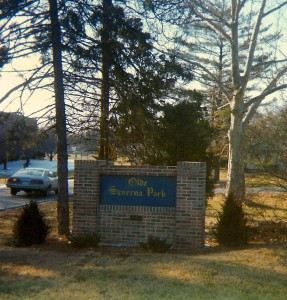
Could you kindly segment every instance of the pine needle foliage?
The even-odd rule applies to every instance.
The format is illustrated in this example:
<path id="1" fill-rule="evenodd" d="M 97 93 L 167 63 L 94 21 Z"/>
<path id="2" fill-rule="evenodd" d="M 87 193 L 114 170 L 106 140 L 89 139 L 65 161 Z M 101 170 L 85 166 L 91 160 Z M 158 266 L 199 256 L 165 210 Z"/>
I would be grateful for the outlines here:
<path id="1" fill-rule="evenodd" d="M 13 230 L 14 241 L 16 246 L 20 247 L 29 246 L 35 244 L 40 244 L 44 243 L 50 231 L 50 226 L 47 221 L 43 212 L 39 210 L 38 204 L 32 200 L 29 204 L 25 205 L 22 209 L 14 225 Z"/>
<path id="2" fill-rule="evenodd" d="M 231 247 L 235 247 L 244 246 L 248 244 L 248 234 L 247 219 L 245 216 L 242 206 L 235 201 L 233 195 L 230 195 L 226 200 L 222 206 L 222 212 L 219 214 L 216 227 L 216 237 L 219 244 L 224 246 Z"/>

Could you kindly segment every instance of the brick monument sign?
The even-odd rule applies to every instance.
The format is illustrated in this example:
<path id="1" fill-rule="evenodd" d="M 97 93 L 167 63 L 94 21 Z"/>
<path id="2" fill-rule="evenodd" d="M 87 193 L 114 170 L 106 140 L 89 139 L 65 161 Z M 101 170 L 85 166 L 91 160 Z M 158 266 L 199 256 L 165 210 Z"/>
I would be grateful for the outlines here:
<path id="1" fill-rule="evenodd" d="M 114 245 L 138 246 L 142 242 L 146 242 L 150 236 L 165 239 L 176 250 L 192 250 L 204 247 L 205 215 L 205 184 L 206 176 L 205 163 L 191 162 L 178 162 L 177 166 L 172 167 L 168 166 L 120 166 L 108 165 L 101 161 L 91 161 L 77 160 L 75 164 L 75 175 L 73 209 L 73 236 L 77 236 L 95 234 L 101 236 L 101 242 Z"/>

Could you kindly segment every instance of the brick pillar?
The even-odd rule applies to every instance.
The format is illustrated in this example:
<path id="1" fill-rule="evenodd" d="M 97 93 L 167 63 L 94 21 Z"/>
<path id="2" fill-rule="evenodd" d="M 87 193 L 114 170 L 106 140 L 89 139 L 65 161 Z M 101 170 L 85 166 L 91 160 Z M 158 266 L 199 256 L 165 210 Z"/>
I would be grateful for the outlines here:
<path id="1" fill-rule="evenodd" d="M 75 236 L 89 234 L 93 234 L 97 233 L 97 214 L 99 203 L 99 170 L 101 162 L 94 161 L 77 160 L 75 163 L 75 168 L 74 175 L 75 173 L 74 184 L 73 217 L 73 235 Z"/>
<path id="2" fill-rule="evenodd" d="M 206 171 L 205 163 L 197 162 L 178 162 L 177 169 L 177 189 L 176 212 L 176 220 L 174 242 L 174 249 L 187 251 L 204 247 L 205 217 L 205 193 Z"/>

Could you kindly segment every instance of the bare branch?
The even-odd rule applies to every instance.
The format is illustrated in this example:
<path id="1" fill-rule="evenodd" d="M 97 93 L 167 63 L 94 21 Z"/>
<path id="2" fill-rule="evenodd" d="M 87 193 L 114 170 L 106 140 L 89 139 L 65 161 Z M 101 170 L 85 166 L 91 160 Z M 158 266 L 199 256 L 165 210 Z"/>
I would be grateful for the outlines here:
<path id="1" fill-rule="evenodd" d="M 276 92 L 287 88 L 287 84 L 283 84 L 278 86 L 274 86 L 275 82 L 272 81 L 264 91 L 259 95 L 251 99 L 245 103 L 245 108 L 247 111 L 246 115 L 243 122 L 243 126 L 246 127 L 250 122 L 261 103 L 266 97 L 275 93 Z M 282 72 L 284 69 L 286 73 L 287 71 L 287 66 L 284 66 L 286 67 L 282 69 Z M 279 79 L 281 77 L 278 77 L 278 81 Z"/>
<path id="2" fill-rule="evenodd" d="M 254 59 L 254 56 L 259 34 L 260 33 L 260 29 L 262 18 L 264 11 L 266 3 L 266 0 L 263 0 L 261 5 L 260 10 L 258 13 L 257 19 L 255 24 L 254 27 L 248 52 L 248 55 L 245 67 L 244 74 L 242 78 L 242 88 L 245 90 L 246 87 L 249 79 L 250 73 Z"/>
<path id="3" fill-rule="evenodd" d="M 287 1 L 286 1 L 282 3 L 276 7 L 264 13 L 263 18 L 275 12 L 275 11 L 279 10 L 285 6 L 287 5 Z"/>

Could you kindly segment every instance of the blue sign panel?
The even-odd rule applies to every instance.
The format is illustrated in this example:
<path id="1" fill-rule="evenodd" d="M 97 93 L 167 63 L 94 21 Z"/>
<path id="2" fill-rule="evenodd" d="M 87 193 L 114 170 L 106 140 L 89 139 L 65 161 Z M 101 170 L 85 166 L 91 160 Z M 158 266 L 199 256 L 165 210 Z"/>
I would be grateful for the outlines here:
<path id="1" fill-rule="evenodd" d="M 169 177 L 163 176 L 159 177 L 141 176 L 121 176 L 101 175 L 100 184 L 100 204 L 109 205 L 145 206 L 166 207 L 175 207 L 176 199 L 176 177 Z"/>

